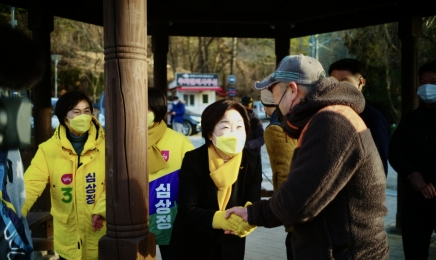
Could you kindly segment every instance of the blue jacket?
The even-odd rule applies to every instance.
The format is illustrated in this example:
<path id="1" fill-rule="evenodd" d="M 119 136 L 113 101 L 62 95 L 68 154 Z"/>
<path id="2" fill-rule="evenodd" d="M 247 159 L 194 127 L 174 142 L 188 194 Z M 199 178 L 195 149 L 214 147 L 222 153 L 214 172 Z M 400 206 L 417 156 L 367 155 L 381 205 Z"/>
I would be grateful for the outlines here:
<path id="1" fill-rule="evenodd" d="M 185 105 L 181 102 L 180 101 L 176 104 L 173 103 L 173 106 L 171 112 L 175 112 L 175 115 L 173 115 L 174 121 L 174 122 L 179 123 L 183 123 L 183 119 L 185 111 Z"/>

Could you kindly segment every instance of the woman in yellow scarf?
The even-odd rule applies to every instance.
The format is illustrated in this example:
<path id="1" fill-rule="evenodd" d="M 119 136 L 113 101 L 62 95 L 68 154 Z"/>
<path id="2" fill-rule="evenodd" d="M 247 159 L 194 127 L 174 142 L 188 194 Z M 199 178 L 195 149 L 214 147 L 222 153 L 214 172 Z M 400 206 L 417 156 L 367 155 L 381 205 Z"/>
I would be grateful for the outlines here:
<path id="1" fill-rule="evenodd" d="M 259 156 L 245 148 L 246 137 L 250 128 L 249 117 L 244 107 L 240 104 L 228 99 L 222 99 L 208 106 L 202 114 L 202 134 L 206 144 L 185 154 L 179 176 L 179 204 L 170 244 L 172 259 L 243 259 L 245 250 L 245 235 L 252 231 L 255 227 L 241 224 L 242 219 L 234 215 L 227 219 L 225 217 L 225 210 L 234 206 L 243 206 L 248 203 L 260 200 L 261 182 L 261 160 Z M 232 231 L 235 235 L 225 235 L 226 230 Z M 238 230 L 242 225 L 245 230 Z"/>

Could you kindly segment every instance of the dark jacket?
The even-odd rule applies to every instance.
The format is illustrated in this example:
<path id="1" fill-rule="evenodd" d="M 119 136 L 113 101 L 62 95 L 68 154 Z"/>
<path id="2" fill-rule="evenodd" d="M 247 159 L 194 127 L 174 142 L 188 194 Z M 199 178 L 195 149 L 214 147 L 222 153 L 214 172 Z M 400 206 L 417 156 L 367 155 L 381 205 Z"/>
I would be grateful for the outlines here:
<path id="1" fill-rule="evenodd" d="M 428 109 L 422 103 L 419 107 L 410 113 L 403 116 L 396 130 L 393 134 L 390 142 L 389 153 L 389 162 L 398 174 L 405 180 L 412 172 L 420 172 L 426 183 L 432 183 L 436 188 L 436 108 Z M 414 191 L 406 181 L 405 195 L 409 202 L 419 207 L 436 208 L 436 198 L 429 199 L 425 199 L 420 192 Z"/>
<path id="2" fill-rule="evenodd" d="M 185 111 L 185 105 L 180 101 L 176 104 L 173 103 L 173 106 L 171 112 L 175 112 L 175 116 L 174 114 L 173 117 L 174 122 L 179 123 L 183 123 L 183 119 Z"/>
<path id="3" fill-rule="evenodd" d="M 292 251 L 296 260 L 305 259 L 388 259 L 389 251 L 383 218 L 387 214 L 385 192 L 386 181 L 381 160 L 369 130 L 357 113 L 363 110 L 365 101 L 361 93 L 349 82 L 339 82 L 333 78 L 326 78 L 307 94 L 303 102 L 295 106 L 287 117 L 286 133 L 294 138 L 298 138 L 298 144 L 293 157 L 291 168 L 288 178 L 273 195 L 270 200 L 263 200 L 248 207 L 248 220 L 250 224 L 272 227 L 280 225 L 293 226 L 292 239 Z"/>
<path id="4" fill-rule="evenodd" d="M 254 152 L 258 155 L 261 156 L 261 146 L 264 145 L 264 130 L 262 121 L 257 117 L 253 111 L 247 111 L 250 116 L 250 131 L 246 141 L 246 147 L 253 151 Z"/>
<path id="5" fill-rule="evenodd" d="M 388 167 L 387 160 L 388 162 L 389 136 L 389 124 L 385 117 L 376 109 L 366 102 L 363 112 L 359 114 L 369 129 L 373 138 L 382 162 L 385 173 L 386 176 L 388 171 Z"/>
<path id="6" fill-rule="evenodd" d="M 212 228 L 212 220 L 215 212 L 219 210 L 217 195 L 217 189 L 213 181 L 210 176 L 207 145 L 206 144 L 196 149 L 186 153 L 182 165 L 179 175 L 179 204 L 171 239 L 170 248 L 172 256 L 171 259 L 201 259 L 203 260 L 212 259 L 217 250 L 221 250 L 222 259 L 243 259 L 245 250 L 245 238 L 240 238 L 234 235 L 225 235 L 223 229 L 216 229 Z M 239 175 L 237 181 L 232 187 L 231 197 L 226 208 L 237 206 L 244 206 L 247 201 L 255 202 L 260 200 L 261 183 L 262 179 L 260 158 L 244 147 Z"/>

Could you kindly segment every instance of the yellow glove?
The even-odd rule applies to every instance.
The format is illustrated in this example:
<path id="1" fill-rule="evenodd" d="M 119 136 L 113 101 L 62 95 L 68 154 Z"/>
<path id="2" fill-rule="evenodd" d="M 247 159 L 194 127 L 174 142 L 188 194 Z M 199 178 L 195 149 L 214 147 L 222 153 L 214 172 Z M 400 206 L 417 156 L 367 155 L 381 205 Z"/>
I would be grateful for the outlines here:
<path id="1" fill-rule="evenodd" d="M 242 221 L 241 221 L 236 231 L 234 231 L 234 234 L 242 238 L 243 237 L 244 237 L 251 233 L 258 226 L 248 224 L 248 222 Z"/>
<path id="2" fill-rule="evenodd" d="M 237 235 L 242 238 L 243 237 L 244 237 L 251 233 L 257 226 L 253 225 L 251 225 L 247 222 L 243 221 L 243 219 L 241 218 L 242 221 L 240 222 L 239 223 L 239 224 L 236 231 L 234 231 L 235 235 Z M 246 208 L 248 206 L 252 205 L 252 203 L 248 201 L 245 205 L 244 207 Z"/>
<path id="3" fill-rule="evenodd" d="M 238 216 L 233 214 L 227 219 L 225 218 L 226 212 L 227 211 L 217 211 L 214 215 L 212 224 L 214 229 L 220 229 L 232 231 L 234 232 L 238 226 L 241 219 L 242 220 L 243 219 Z"/>

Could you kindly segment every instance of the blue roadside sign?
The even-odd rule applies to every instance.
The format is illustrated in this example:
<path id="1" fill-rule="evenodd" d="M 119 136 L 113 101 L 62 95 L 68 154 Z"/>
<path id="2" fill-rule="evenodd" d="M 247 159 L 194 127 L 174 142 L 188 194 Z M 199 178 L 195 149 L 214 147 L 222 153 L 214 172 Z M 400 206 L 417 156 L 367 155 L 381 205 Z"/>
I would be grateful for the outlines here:
<path id="1" fill-rule="evenodd" d="M 235 76 L 231 74 L 231 75 L 228 76 L 227 79 L 228 84 L 232 85 L 236 83 L 236 76 Z"/>
<path id="2" fill-rule="evenodd" d="M 227 93 L 229 97 L 235 97 L 236 95 L 236 88 L 232 87 L 230 87 L 229 86 L 228 91 Z"/>

